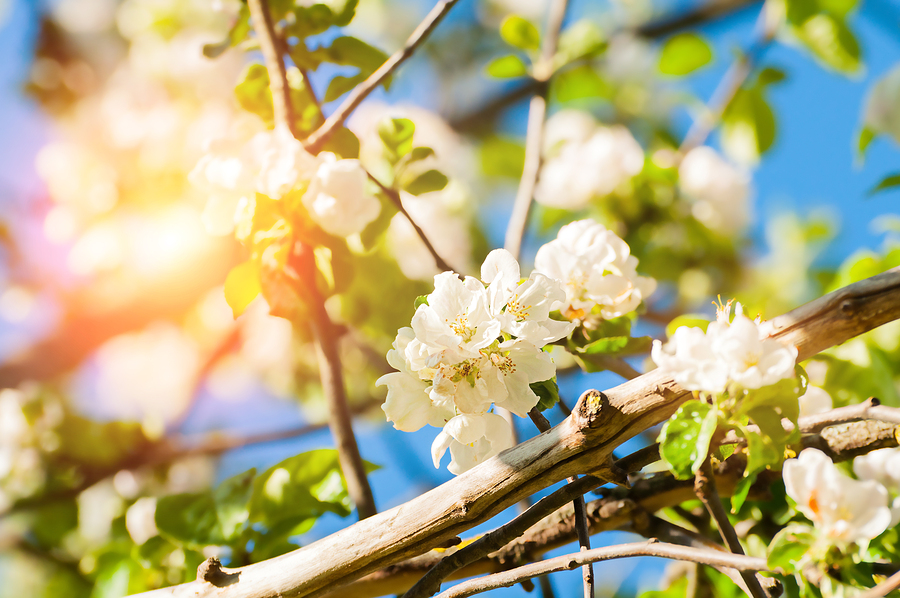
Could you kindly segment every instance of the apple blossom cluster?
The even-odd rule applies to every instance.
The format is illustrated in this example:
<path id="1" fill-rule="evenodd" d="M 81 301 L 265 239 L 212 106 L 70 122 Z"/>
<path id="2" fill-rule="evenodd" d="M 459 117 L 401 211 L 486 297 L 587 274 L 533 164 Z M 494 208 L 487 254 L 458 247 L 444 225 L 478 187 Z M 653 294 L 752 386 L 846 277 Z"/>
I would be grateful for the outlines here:
<path id="1" fill-rule="evenodd" d="M 620 185 L 642 171 L 644 163 L 644 152 L 627 128 L 620 126 L 602 127 L 588 113 L 572 110 L 564 110 L 555 114 L 547 121 L 543 152 L 545 159 L 535 191 L 535 201 L 549 207 L 575 210 L 583 208 L 594 198 L 610 194 Z"/>
<path id="2" fill-rule="evenodd" d="M 854 470 L 861 479 L 854 479 L 841 472 L 826 454 L 816 449 L 808 448 L 803 450 L 797 458 L 785 461 L 783 468 L 783 477 L 787 494 L 795 501 L 798 510 L 813 522 L 823 542 L 827 545 L 845 546 L 852 543 L 861 543 L 877 537 L 895 522 L 888 504 L 888 492 L 881 480 L 897 488 L 898 458 L 897 449 L 884 449 L 856 459 Z"/>
<path id="3" fill-rule="evenodd" d="M 798 352 L 797 348 L 767 337 L 759 330 L 759 324 L 745 316 L 741 304 L 737 302 L 734 319 L 730 320 L 731 302 L 717 311 L 717 322 L 710 323 L 706 332 L 697 327 L 678 327 L 669 343 L 663 344 L 657 340 L 653 343 L 651 358 L 661 370 L 672 374 L 676 382 L 686 390 L 719 393 L 733 385 L 745 389 L 756 389 L 771 385 L 793 376 Z"/>
<path id="4" fill-rule="evenodd" d="M 566 295 L 561 312 L 570 319 L 587 319 L 593 312 L 605 319 L 612 319 L 633 311 L 656 289 L 655 279 L 638 275 L 636 271 L 638 259 L 630 254 L 630 249 L 626 242 L 597 222 L 587 219 L 571 223 L 561 228 L 556 239 L 544 245 L 538 250 L 535 260 L 535 270 L 563 283 Z"/>
<path id="5" fill-rule="evenodd" d="M 432 456 L 436 468 L 447 449 L 451 452 L 450 472 L 458 474 L 512 446 L 513 438 L 508 422 L 491 411 L 492 405 L 524 417 L 540 400 L 529 385 L 554 378 L 557 367 L 543 347 L 567 336 L 579 322 L 555 320 L 549 314 L 558 310 L 570 320 L 581 320 L 593 312 L 597 317 L 614 318 L 634 310 L 655 287 L 655 280 L 636 275 L 637 260 L 623 240 L 594 221 L 584 220 L 563 227 L 557 238 L 539 249 L 535 271 L 522 281 L 519 264 L 507 250 L 492 250 L 481 267 L 480 280 L 445 272 L 434 277 L 435 290 L 417 308 L 410 327 L 401 328 L 386 359 L 395 370 L 376 381 L 388 390 L 383 410 L 396 429 L 413 432 L 427 425 L 443 428 L 432 445 Z"/>
<path id="6" fill-rule="evenodd" d="M 397 371 L 381 377 L 376 384 L 387 386 L 388 391 L 383 410 L 396 429 L 415 432 L 426 424 L 444 428 L 432 445 L 432 456 L 436 468 L 447 449 L 451 452 L 450 472 L 458 474 L 512 446 L 513 438 L 509 424 L 499 415 L 489 412 L 492 404 L 524 417 L 539 401 L 530 384 L 554 378 L 556 369 L 550 355 L 540 349 L 546 344 L 567 336 L 575 325 L 551 319 L 550 312 L 566 296 L 560 283 L 538 272 L 521 281 L 519 265 L 508 251 L 499 248 L 489 254 L 481 268 L 481 281 L 471 276 L 461 280 L 453 271 L 435 275 L 435 289 L 416 310 L 410 326 L 400 330 L 386 359 Z"/>
<path id="7" fill-rule="evenodd" d="M 323 152 L 316 157 L 309 153 L 284 125 L 253 136 L 247 143 L 230 140 L 220 140 L 211 144 L 190 175 L 190 181 L 210 194 L 203 215 L 204 223 L 211 234 L 228 234 L 253 211 L 256 192 L 277 200 L 294 190 L 306 186 L 301 201 L 314 222 L 328 233 L 338 236 L 348 236 L 360 232 L 380 214 L 380 202 L 367 191 L 367 174 L 357 159 L 337 159 L 333 153 Z"/>

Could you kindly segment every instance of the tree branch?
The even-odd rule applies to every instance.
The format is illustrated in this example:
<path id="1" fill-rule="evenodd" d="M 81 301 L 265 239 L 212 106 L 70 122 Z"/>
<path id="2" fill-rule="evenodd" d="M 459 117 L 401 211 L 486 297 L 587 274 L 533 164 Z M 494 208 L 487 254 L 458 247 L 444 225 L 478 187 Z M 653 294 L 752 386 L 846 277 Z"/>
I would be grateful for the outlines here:
<path id="1" fill-rule="evenodd" d="M 521 246 L 526 229 L 535 189 L 540 172 L 547 106 L 548 82 L 553 73 L 553 61 L 556 54 L 561 29 L 568 6 L 568 0 L 554 0 L 550 6 L 547 25 L 541 50 L 541 55 L 534 67 L 533 78 L 538 84 L 530 101 L 526 136 L 524 166 L 506 233 L 504 245 L 517 261 L 520 256 Z"/>
<path id="2" fill-rule="evenodd" d="M 402 505 L 359 522 L 318 541 L 280 557 L 234 570 L 240 577 L 239 581 L 221 589 L 196 581 L 144 594 L 145 598 L 167 596 L 234 598 L 264 598 L 278 593 L 298 596 L 320 596 L 371 572 L 447 543 L 465 531 L 539 490 L 575 474 L 592 474 L 600 464 L 608 463 L 614 449 L 633 436 L 667 419 L 690 395 L 657 369 L 605 392 L 589 391 L 584 393 L 570 416 L 553 429 L 507 450 L 446 483 Z M 900 267 L 834 292 L 766 323 L 771 336 L 797 347 L 800 360 L 900 317 Z M 648 508 L 665 496 L 661 493 L 648 500 Z"/>
<path id="3" fill-rule="evenodd" d="M 304 143 L 305 148 L 312 153 L 316 153 L 359 104 L 398 67 L 415 52 L 415 51 L 427 38 L 458 0 L 442 0 L 436 4 L 423 21 L 413 32 L 402 49 L 396 52 L 371 75 L 364 81 L 354 88 L 343 102 L 318 130 L 312 133 Z"/>
<path id="4" fill-rule="evenodd" d="M 352 423 L 345 390 L 338 344 L 340 338 L 325 308 L 324 299 L 316 289 L 315 274 L 316 269 L 312 249 L 298 241 L 293 248 L 293 255 L 299 276 L 296 280 L 298 295 L 306 299 L 311 312 L 309 324 L 312 329 L 322 388 L 329 411 L 329 424 L 337 449 L 348 492 L 356 507 L 360 519 L 375 515 L 376 511 L 373 495 L 367 479 L 365 469 L 352 428 Z M 293 112 L 283 56 L 278 48 L 278 43 L 267 0 L 248 0 L 251 18 L 263 54 L 272 92 L 275 123 L 288 127 L 295 137 Z"/>
<path id="5" fill-rule="evenodd" d="M 715 522 L 723 541 L 735 555 L 744 555 L 744 551 L 723 507 L 717 491 L 709 457 L 708 456 L 704 463 L 696 473 L 694 487 L 695 492 Z M 747 586 L 750 595 L 754 598 L 768 598 L 756 577 L 755 573 L 751 571 L 741 571 L 741 577 Z"/>
<path id="6" fill-rule="evenodd" d="M 891 592 L 900 588 L 900 572 L 896 572 L 883 582 L 870 589 L 859 594 L 857 598 L 882 598 Z"/>
<path id="7" fill-rule="evenodd" d="M 599 548 L 579 553 L 561 556 L 461 583 L 440 594 L 437 598 L 463 598 L 493 589 L 511 586 L 536 576 L 554 572 L 570 570 L 584 564 L 620 558 L 639 556 L 654 556 L 700 563 L 712 566 L 729 567 L 745 572 L 768 570 L 765 559 L 732 554 L 714 550 L 661 543 L 651 540 L 650 541 Z"/>

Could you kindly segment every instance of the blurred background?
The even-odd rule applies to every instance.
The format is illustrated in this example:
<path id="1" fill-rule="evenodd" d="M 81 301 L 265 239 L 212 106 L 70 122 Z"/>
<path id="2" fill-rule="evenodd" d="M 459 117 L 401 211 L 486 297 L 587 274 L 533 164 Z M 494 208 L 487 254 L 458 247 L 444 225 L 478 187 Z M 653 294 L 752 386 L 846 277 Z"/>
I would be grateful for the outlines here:
<path id="1" fill-rule="evenodd" d="M 237 0 L 0 0 L 0 360 L 0 592 L 0 596 L 113 596 L 188 579 L 203 555 L 222 554 L 238 563 L 258 560 L 339 530 L 356 519 L 337 507 L 301 517 L 266 547 L 258 537 L 249 554 L 232 554 L 227 541 L 205 545 L 157 534 L 153 517 L 157 496 L 194 496 L 251 467 L 261 471 L 297 453 L 331 447 L 313 349 L 288 321 L 271 316 L 261 297 L 234 320 L 221 285 L 244 251 L 233 238 L 208 235 L 202 218 L 206 196 L 186 179 L 209 143 L 241 127 L 261 127 L 245 109 L 249 64 L 261 60 L 254 48 L 228 48 L 228 36 L 242 9 Z M 549 112 L 579 110 L 601 126 L 624 125 L 640 146 L 645 166 L 574 207 L 555 201 L 567 188 L 540 188 L 522 258 L 527 273 L 537 248 L 569 220 L 593 216 L 627 239 L 642 271 L 661 283 L 637 329 L 660 339 L 669 320 L 683 313 L 713 314 L 711 299 L 736 297 L 764 317 L 775 316 L 835 287 L 899 264 L 900 190 L 879 183 L 900 170 L 900 0 L 833 1 L 853 44 L 842 37 L 811 40 L 782 27 L 773 41 L 765 39 L 757 22 L 763 2 L 747 0 L 572 0 L 566 23 L 602 40 L 592 56 L 553 80 Z M 491 76 L 486 66 L 510 50 L 497 33 L 501 20 L 513 11 L 541 25 L 547 5 L 543 0 L 462 0 L 422 49 L 360 107 L 349 121 L 365 163 L 378 172 L 375 123 L 386 114 L 414 120 L 417 144 L 429 145 L 449 182 L 444 189 L 409 199 L 409 210 L 459 271 L 474 273 L 489 249 L 501 246 L 522 165 L 530 78 Z M 436 269 L 405 221 L 394 219 L 375 248 L 362 256 L 349 289 L 328 305 L 347 327 L 341 348 L 362 456 L 379 467 L 370 477 L 379 510 L 401 504 L 451 477 L 431 464 L 429 448 L 436 431 L 399 432 L 385 423 L 374 379 L 388 371 L 384 356 L 399 326 L 408 325 L 416 295 L 426 294 Z M 738 55 L 749 55 L 754 68 L 719 128 L 708 137 L 710 172 L 726 161 L 722 181 L 700 181 L 694 193 L 671 157 Z M 360 0 L 353 22 L 305 38 L 314 48 L 347 34 L 391 54 L 433 6 L 428 0 Z M 648 558 L 597 566 L 599 596 L 631 596 L 657 587 L 664 564 Z M 310 76 L 326 115 L 341 102 L 333 78 L 366 75 L 364 67 L 325 63 Z M 562 398 L 570 407 L 584 389 L 616 386 L 622 379 L 612 372 L 582 373 L 569 369 L 559 379 Z M 668 42 L 692 31 L 709 52 L 707 59 L 688 66 Z M 877 352 L 868 345 L 848 360 L 862 367 L 897 354 L 896 333 Z M 579 575 L 555 574 L 550 580 L 561 597 L 579 591 Z M 878 387 L 887 403 L 897 399 L 890 367 Z M 597 536 L 599 544 L 622 542 L 621 532 Z M 520 421 L 520 438 L 535 434 L 529 421 Z M 648 442 L 649 435 L 623 446 L 625 453 Z M 525 595 L 519 587 L 495 592 L 501 596 Z M 512 510 L 478 529 L 495 528 Z M 628 359 L 639 371 L 646 368 L 641 356 Z"/>

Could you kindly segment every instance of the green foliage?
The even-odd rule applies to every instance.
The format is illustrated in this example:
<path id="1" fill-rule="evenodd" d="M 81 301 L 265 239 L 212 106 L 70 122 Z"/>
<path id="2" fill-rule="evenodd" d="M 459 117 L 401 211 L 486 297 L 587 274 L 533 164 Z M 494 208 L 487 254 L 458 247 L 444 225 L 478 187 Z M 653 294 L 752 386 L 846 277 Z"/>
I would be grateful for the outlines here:
<path id="1" fill-rule="evenodd" d="M 124 455 L 134 454 L 150 444 L 139 423 L 131 422 L 114 422 L 102 423 L 68 413 L 56 429 L 59 442 L 59 452 L 67 456 L 71 460 L 92 466 L 108 466 L 119 462 Z"/>
<path id="2" fill-rule="evenodd" d="M 580 65 L 566 70 L 556 75 L 551 81 L 551 94 L 558 102 L 566 102 L 591 98 L 605 98 L 610 96 L 610 86 L 591 65 Z"/>
<path id="3" fill-rule="evenodd" d="M 797 38 L 820 62 L 837 71 L 847 74 L 857 73 L 861 67 L 861 53 L 859 43 L 847 23 L 848 14 L 856 4 L 856 0 L 786 0 L 786 17 L 792 31 Z"/>
<path id="4" fill-rule="evenodd" d="M 510 139 L 494 136 L 489 136 L 482 143 L 480 147 L 480 154 L 482 170 L 486 176 L 506 177 L 516 179 L 520 178 L 523 170 L 525 155 L 525 148 L 520 142 Z"/>
<path id="5" fill-rule="evenodd" d="M 710 324 L 710 320 L 704 316 L 695 314 L 683 314 L 673 319 L 666 327 L 666 336 L 671 339 L 673 337 L 676 330 L 681 327 L 695 327 L 699 328 L 705 332 Z"/>
<path id="6" fill-rule="evenodd" d="M 602 371 L 606 369 L 602 359 L 592 363 L 592 357 L 598 356 L 621 357 L 645 353 L 649 351 L 652 341 L 651 337 L 631 337 L 632 320 L 628 315 L 610 320 L 602 320 L 592 328 L 582 327 L 576 330 L 567 341 L 567 348 L 572 353 L 587 372 Z"/>
<path id="7" fill-rule="evenodd" d="M 806 556 L 815 541 L 816 536 L 813 529 L 808 526 L 799 524 L 791 524 L 778 532 L 768 547 L 767 560 L 768 567 L 772 569 L 781 569 L 788 573 L 796 571 L 798 563 Z"/>
<path id="8" fill-rule="evenodd" d="M 513 53 L 505 56 L 499 57 L 491 61 L 486 68 L 488 74 L 496 78 L 514 78 L 524 76 L 528 74 L 528 68 L 521 58 Z"/>
<path id="9" fill-rule="evenodd" d="M 248 36 L 251 29 L 249 9 L 246 4 L 242 4 L 237 20 L 232 26 L 226 38 L 218 43 L 204 44 L 202 52 L 208 58 L 216 58 L 232 47 L 236 46 L 243 42 Z"/>
<path id="10" fill-rule="evenodd" d="M 403 118 L 394 118 L 386 117 L 379 122 L 378 129 L 378 133 L 387 151 L 389 161 L 394 164 L 413 150 L 413 138 L 415 130 L 415 125 L 411 120 Z"/>
<path id="11" fill-rule="evenodd" d="M 502 22 L 500 28 L 500 34 L 503 40 L 513 47 L 528 51 L 534 51 L 538 49 L 540 45 L 540 33 L 533 23 L 518 15 L 509 15 Z"/>
<path id="12" fill-rule="evenodd" d="M 775 116 L 766 98 L 766 92 L 769 85 L 784 80 L 784 74 L 777 69 L 767 68 L 758 75 L 756 81 L 741 88 L 736 94 L 722 115 L 722 137 L 724 146 L 733 157 L 745 162 L 756 162 L 762 154 L 772 147 L 776 134 L 776 123 Z"/>
<path id="13" fill-rule="evenodd" d="M 404 189 L 413 195 L 420 195 L 424 193 L 441 190 L 448 184 L 448 177 L 439 171 L 433 169 L 425 172 L 419 175 L 406 185 Z"/>
<path id="14" fill-rule="evenodd" d="M 896 187 L 900 186 L 900 173 L 894 173 L 886 176 L 875 186 L 868 192 L 868 195 L 874 195 L 882 191 L 894 189 Z"/>
<path id="15" fill-rule="evenodd" d="M 660 457 L 677 479 L 688 479 L 694 476 L 707 457 L 711 440 L 717 426 L 718 413 L 716 408 L 698 400 L 690 400 L 682 405 L 674 415 L 663 425 L 658 441 L 660 445 Z"/>
<path id="16" fill-rule="evenodd" d="M 244 70 L 239 82 L 235 89 L 235 96 L 240 106 L 245 110 L 258 116 L 266 123 L 272 123 L 274 115 L 271 92 L 269 88 L 269 76 L 264 64 L 249 64 Z"/>
<path id="17" fill-rule="evenodd" d="M 603 32 L 596 23 L 589 19 L 582 19 L 565 29 L 560 35 L 557 52 L 555 57 L 554 64 L 557 69 L 576 61 L 593 59 L 599 56 L 605 51 L 607 44 Z"/>
<path id="18" fill-rule="evenodd" d="M 540 398 L 536 406 L 540 411 L 544 411 L 556 405 L 559 401 L 559 391 L 557 382 L 555 378 L 548 380 L 530 384 L 530 389 Z"/>
<path id="19" fill-rule="evenodd" d="M 661 73 L 666 75 L 683 76 L 693 72 L 709 63 L 713 56 L 712 51 L 707 42 L 698 35 L 693 33 L 684 33 L 669 38 L 664 44 L 661 51 L 658 68 Z"/>

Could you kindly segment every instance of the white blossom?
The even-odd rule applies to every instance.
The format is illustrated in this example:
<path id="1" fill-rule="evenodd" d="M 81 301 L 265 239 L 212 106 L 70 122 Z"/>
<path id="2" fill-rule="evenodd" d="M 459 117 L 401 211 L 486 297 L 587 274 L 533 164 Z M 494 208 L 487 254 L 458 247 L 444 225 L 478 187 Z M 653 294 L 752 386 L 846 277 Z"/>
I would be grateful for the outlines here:
<path id="1" fill-rule="evenodd" d="M 479 415 L 461 414 L 450 420 L 433 442 L 431 451 L 435 468 L 439 467 L 442 457 L 449 447 L 451 459 L 448 469 L 451 473 L 459 474 L 513 446 L 513 436 L 509 425 L 500 415 L 490 413 Z"/>
<path id="2" fill-rule="evenodd" d="M 799 398 L 800 416 L 806 416 L 818 414 L 830 411 L 833 407 L 833 402 L 831 397 L 828 392 L 821 388 L 813 385 L 808 385 L 806 392 Z"/>
<path id="3" fill-rule="evenodd" d="M 569 111 L 561 111 L 549 119 L 546 125 L 548 144 L 545 148 L 545 159 L 535 191 L 535 200 L 545 206 L 574 210 L 585 207 L 592 198 L 610 194 L 620 185 L 640 172 L 643 168 L 644 158 L 643 150 L 624 126 L 600 127 L 588 117 L 574 115 Z"/>
<path id="4" fill-rule="evenodd" d="M 692 212 L 695 218 L 712 230 L 728 233 L 735 233 L 747 225 L 749 215 L 750 178 L 747 173 L 725 161 L 715 150 L 707 146 L 701 146 L 690 150 L 679 165 L 679 186 L 686 195 L 693 200 Z"/>
<path id="5" fill-rule="evenodd" d="M 890 506 L 892 516 L 890 526 L 896 525 L 900 520 L 900 448 L 895 447 L 877 450 L 867 454 L 856 457 L 853 463 L 853 470 L 856 476 L 862 480 L 872 480 L 883 485 L 893 497 Z"/>
<path id="6" fill-rule="evenodd" d="M 615 318 L 635 310 L 656 288 L 656 280 L 636 274 L 638 259 L 631 255 L 629 246 L 614 233 L 595 221 L 589 219 L 573 222 L 561 228 L 556 239 L 544 245 L 538 250 L 535 260 L 535 270 L 563 283 L 566 293 L 562 312 L 571 319 L 582 319 L 589 315 L 597 305 L 602 318 L 609 319 Z"/>
<path id="7" fill-rule="evenodd" d="M 842 544 L 870 540 L 881 534 L 891 522 L 891 512 L 887 505 L 888 497 L 886 489 L 878 482 L 871 480 L 862 481 L 853 479 L 843 474 L 824 453 L 816 449 L 807 448 L 802 451 L 798 458 L 785 461 L 783 468 L 783 477 L 787 494 L 796 502 L 798 510 L 813 522 L 822 535 L 831 543 Z"/>
<path id="8" fill-rule="evenodd" d="M 559 282 L 537 272 L 521 282 L 519 265 L 507 250 L 496 250 L 489 255 L 481 268 L 481 281 L 471 276 L 461 280 L 454 272 L 445 272 L 434 277 L 435 290 L 417 307 L 411 326 L 400 330 L 387 357 L 389 364 L 397 370 L 380 378 L 375 384 L 387 386 L 388 395 L 382 410 L 398 430 L 415 431 L 426 425 L 445 428 L 434 444 L 435 464 L 448 447 L 454 456 L 451 471 L 459 473 L 508 446 L 508 424 L 503 435 L 490 411 L 493 404 L 524 417 L 540 400 L 529 385 L 554 378 L 556 369 L 552 359 L 541 347 L 568 334 L 573 324 L 550 319 L 549 312 L 566 296 Z"/>
<path id="9" fill-rule="evenodd" d="M 785 345 L 774 339 L 766 338 L 759 328 L 759 324 L 743 315 L 742 307 L 738 303 L 734 319 L 730 321 L 731 302 L 719 311 L 717 321 L 710 324 L 705 333 L 699 328 L 678 327 L 669 342 L 664 345 L 658 340 L 654 341 L 650 355 L 659 368 L 672 374 L 677 382 L 686 389 L 716 393 L 724 391 L 730 383 L 745 389 L 756 389 L 767 386 L 794 375 L 794 369 L 798 352 L 796 347 Z"/>
<path id="10" fill-rule="evenodd" d="M 873 86 L 867 98 L 864 113 L 864 125 L 876 132 L 886 133 L 900 143 L 900 100 L 900 66 L 895 66 Z"/>
<path id="11" fill-rule="evenodd" d="M 370 194 L 367 189 L 368 178 L 359 161 L 354 159 L 339 159 L 331 152 L 324 152 L 318 156 L 321 161 L 315 176 L 301 201 L 308 211 L 312 220 L 327 232 L 336 236 L 346 236 L 359 233 L 379 215 L 381 206 L 379 200 Z"/>

